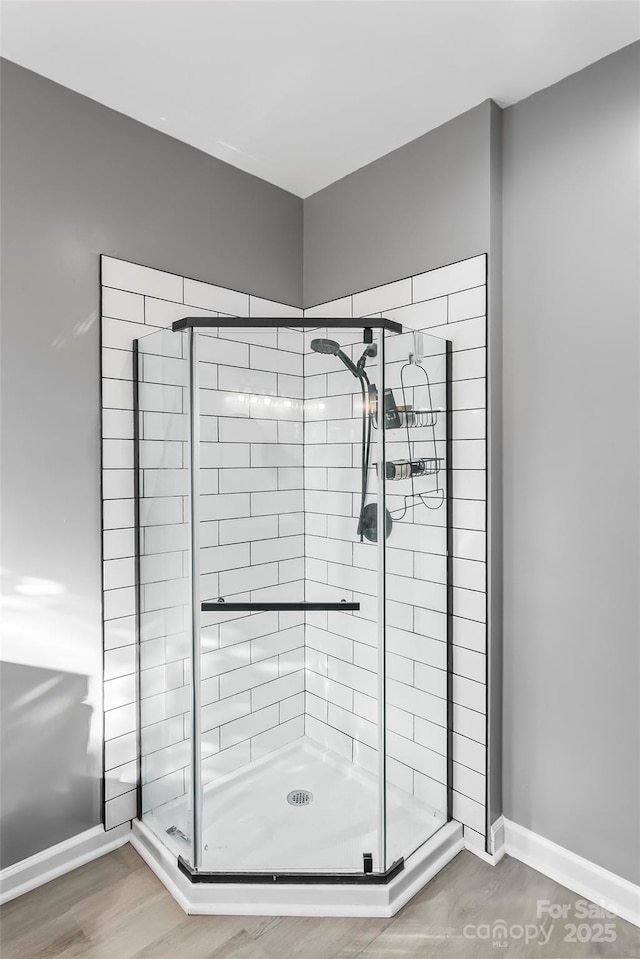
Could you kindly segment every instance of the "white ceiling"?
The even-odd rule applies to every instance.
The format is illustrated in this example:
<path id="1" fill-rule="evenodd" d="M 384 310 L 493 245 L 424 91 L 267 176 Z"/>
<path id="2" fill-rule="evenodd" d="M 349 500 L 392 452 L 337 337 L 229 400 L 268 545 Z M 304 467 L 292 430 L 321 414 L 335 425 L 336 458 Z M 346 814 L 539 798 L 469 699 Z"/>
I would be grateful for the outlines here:
<path id="1" fill-rule="evenodd" d="M 228 0 L 219 3 L 208 0 L 65 0 L 2 2 L 2 55 L 89 97 L 303 197 L 310 194 L 491 97 L 502 106 L 511 104 L 640 38 L 640 7 L 635 0 L 503 0 L 318 0 Z"/>

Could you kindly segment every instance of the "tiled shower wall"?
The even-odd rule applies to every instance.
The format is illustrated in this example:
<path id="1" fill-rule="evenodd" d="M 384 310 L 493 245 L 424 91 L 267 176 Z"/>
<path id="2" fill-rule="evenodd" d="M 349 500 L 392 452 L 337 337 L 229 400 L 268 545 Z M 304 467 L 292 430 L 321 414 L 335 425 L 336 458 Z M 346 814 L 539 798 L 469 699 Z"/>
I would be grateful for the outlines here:
<path id="1" fill-rule="evenodd" d="M 206 491 L 200 488 L 201 595 L 203 599 L 297 601 L 304 599 L 303 423 L 302 333 L 291 330 L 225 330 L 224 326 L 214 335 L 198 335 L 200 395 L 200 476 L 210 476 Z M 204 785 L 304 735 L 304 617 L 300 612 L 273 611 L 250 614 L 216 612 L 202 614 L 202 758 Z M 268 312 L 278 315 L 281 307 L 274 303 Z"/>
<path id="2" fill-rule="evenodd" d="M 447 801 L 446 492 L 445 474 L 415 479 L 415 488 L 429 497 L 404 513 L 404 494 L 411 494 L 411 481 L 387 482 L 385 503 L 395 519 L 386 543 L 386 573 L 384 586 L 380 587 L 378 546 L 356 535 L 360 508 L 361 394 L 350 371 L 342 372 L 333 356 L 305 355 L 305 388 L 314 398 L 306 403 L 307 409 L 319 405 L 319 416 L 306 426 L 305 463 L 315 463 L 305 469 L 307 596 L 314 599 L 328 589 L 349 590 L 347 598 L 359 601 L 362 609 L 350 616 L 338 613 L 308 614 L 306 634 L 307 672 L 307 735 L 377 775 L 378 769 L 378 595 L 383 587 L 386 597 L 386 775 L 390 783 L 424 801 L 435 813 L 446 818 Z M 432 338 L 429 347 L 435 355 L 425 355 L 420 372 L 414 366 L 405 378 L 406 396 L 402 396 L 400 371 L 414 345 L 412 334 L 385 334 L 385 385 L 392 390 L 399 406 L 405 398 L 416 409 L 445 409 L 445 340 Z M 444 457 L 445 415 L 440 412 L 434 425 L 410 429 L 413 456 Z M 405 429 L 386 431 L 386 460 L 401 459 L 409 455 Z M 363 350 L 363 331 L 339 331 L 340 341 L 355 363 Z M 377 501 L 377 473 L 372 465 L 368 482 L 369 502 Z M 381 381 L 377 359 L 368 365 L 371 380 L 379 386 Z M 377 429 L 373 429 L 372 462 L 376 460 Z M 430 375 L 430 396 L 424 381 L 424 371 Z M 342 403 L 343 418 L 336 418 L 337 404 Z"/>
<path id="3" fill-rule="evenodd" d="M 305 310 L 305 318 L 341 316 L 383 316 L 400 322 L 405 330 L 418 330 L 453 342 L 453 413 L 452 417 L 454 622 L 453 697 L 454 818 L 464 824 L 466 838 L 480 848 L 484 847 L 486 796 L 486 651 L 487 647 L 486 604 L 486 462 L 486 255 L 479 256 Z M 446 760 L 446 669 L 444 567 L 445 542 L 444 512 L 416 513 L 415 521 L 394 523 L 387 550 L 387 776 L 391 782 L 437 809 L 445 807 Z M 375 772 L 377 735 L 376 630 L 371 604 L 363 603 L 363 614 L 349 617 L 334 613 L 309 614 L 306 638 L 306 733 Z M 339 496 L 347 496 L 357 471 L 340 470 L 349 462 L 358 463 L 360 434 L 357 418 L 314 426 L 305 437 L 305 463 L 328 468 L 306 470 L 307 489 L 334 491 L 337 515 L 314 514 L 313 495 L 308 494 L 306 544 L 308 592 L 315 582 L 341 584 L 358 592 L 358 599 L 377 593 L 374 547 L 357 543 L 354 529 L 339 518 Z M 305 388 L 312 397 L 336 395 L 351 375 L 305 355 Z M 407 358 L 409 334 L 387 337 L 387 379 L 397 394 L 397 367 L 400 357 Z M 442 357 L 424 360 L 433 385 L 434 406 L 444 406 Z M 387 432 L 388 458 L 395 456 L 392 445 L 404 431 Z M 361 338 L 349 333 L 341 342 L 359 341 L 357 352 L 362 350 Z M 396 484 L 388 483 L 387 494 L 396 493 Z M 370 492 L 375 492 L 375 475 L 370 480 Z"/>
<path id="4" fill-rule="evenodd" d="M 302 551 L 301 475 L 299 419 L 263 416 L 261 409 L 229 416 L 229 394 L 299 399 L 302 383 L 300 363 L 304 351 L 306 400 L 340 390 L 335 365 L 314 384 L 308 343 L 295 333 L 254 330 L 223 347 L 238 353 L 233 382 L 220 382 L 221 369 L 203 336 L 201 396 L 202 464 L 212 480 L 202 495 L 202 596 L 235 595 L 267 588 L 271 597 L 302 598 L 301 563 L 306 556 L 307 600 L 319 584 L 355 590 L 373 600 L 368 545 L 360 545 L 336 512 L 313 508 L 314 485 L 322 487 L 321 470 L 342 469 L 344 452 L 329 438 L 322 447 L 321 427 L 309 421 L 304 445 L 306 534 Z M 261 614 L 240 619 L 213 614 L 203 619 L 203 696 L 205 779 L 235 768 L 305 732 L 371 769 L 375 752 L 375 625 L 369 602 L 367 627 L 354 616 L 337 613 L 306 615 L 306 683 L 302 671 L 303 618 L 294 614 Z M 454 529 L 455 643 L 454 672 L 454 814 L 470 837 L 483 837 L 486 752 L 486 493 L 486 381 L 485 256 L 481 256 L 305 311 L 307 317 L 385 314 L 405 326 L 453 340 Z M 231 291 L 103 257 L 103 355 L 106 815 L 108 829 L 135 816 L 135 677 L 133 557 L 133 473 L 131 353 L 132 340 L 183 315 L 279 315 L 300 318 L 301 311 Z M 444 646 L 429 602 L 393 594 L 410 553 L 413 570 L 424 569 L 425 542 L 413 525 L 394 527 L 398 556 L 390 556 L 388 651 L 388 768 L 390 780 L 435 806 L 441 803 L 443 772 L 440 738 L 444 727 L 432 685 L 444 668 Z M 184 750 L 173 749 L 168 771 L 153 781 L 154 801 L 168 801 L 184 789 Z M 253 518 L 249 557 L 246 518 L 262 514 L 259 534 Z M 359 420 L 351 414 L 352 444 L 359 442 Z M 350 560 L 342 558 L 348 540 Z M 426 647 L 421 637 L 436 638 Z"/>
<path id="5" fill-rule="evenodd" d="M 189 499 L 188 384 L 189 371 L 188 344 L 184 335 L 164 330 L 140 339 L 139 431 L 140 523 L 140 671 L 144 694 L 141 698 L 142 778 L 146 785 L 143 799 L 145 809 L 168 796 L 184 795 L 186 783 L 184 769 L 189 760 L 188 726 L 190 695 L 189 675 L 190 624 L 190 532 L 188 522 Z"/>
<path id="6" fill-rule="evenodd" d="M 198 381 L 199 435 L 198 454 L 200 595 L 203 600 L 269 598 L 302 599 L 304 592 L 302 469 L 302 334 L 285 330 L 221 329 L 196 335 Z M 140 369 L 141 560 L 140 565 L 142 746 L 143 813 L 186 795 L 189 789 L 190 737 L 190 607 L 188 395 L 190 334 L 161 331 L 139 339 Z M 200 673 L 202 784 L 206 784 L 304 734 L 304 627 L 301 613 L 225 614 L 222 606 L 202 616 Z"/>
<path id="7" fill-rule="evenodd" d="M 102 442 L 105 761 L 105 828 L 128 821 L 136 815 L 136 727 L 133 408 L 133 340 L 167 328 L 181 316 L 302 316 L 296 308 L 102 256 Z M 294 397 L 301 391 L 301 369 L 275 372 L 278 362 L 287 364 L 275 347 L 294 344 L 268 340 L 277 333 L 252 333 L 215 346 L 217 360 L 224 350 L 225 366 L 210 362 L 214 337 L 201 337 L 201 584 L 203 597 L 228 595 L 281 582 L 288 592 L 302 589 L 302 513 L 290 507 L 301 494 L 300 427 L 289 406 L 270 418 L 232 408 L 226 397 L 240 384 L 249 401 L 260 385 L 261 394 Z M 179 335 L 167 333 L 148 348 L 174 362 L 173 383 L 166 360 L 157 374 L 144 372 L 142 462 L 149 501 L 141 516 L 145 539 L 141 592 L 143 641 L 141 650 L 144 734 L 152 749 L 142 768 L 146 805 L 166 802 L 185 794 L 188 758 L 189 649 L 185 601 L 186 580 L 176 577 L 172 562 L 184 546 L 185 516 L 185 489 L 165 485 L 186 480 L 186 367 Z M 265 750 L 303 733 L 303 621 L 290 614 L 264 614 L 239 622 L 216 615 L 203 620 L 202 693 L 204 779 L 241 765 Z M 249 556 L 245 522 L 251 508 L 263 517 Z M 240 666 L 228 689 L 218 686 L 225 665 Z M 168 440 L 174 445 L 169 455 L 180 461 L 158 459 Z M 234 376 L 234 382 L 219 383 L 221 377 Z M 251 351 L 250 371 L 243 369 Z"/>

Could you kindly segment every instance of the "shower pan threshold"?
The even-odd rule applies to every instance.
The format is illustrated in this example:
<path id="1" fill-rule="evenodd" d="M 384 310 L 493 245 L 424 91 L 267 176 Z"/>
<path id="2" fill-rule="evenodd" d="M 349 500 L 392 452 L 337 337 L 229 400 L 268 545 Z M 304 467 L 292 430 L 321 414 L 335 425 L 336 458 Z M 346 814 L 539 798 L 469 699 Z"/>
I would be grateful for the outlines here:
<path id="1" fill-rule="evenodd" d="M 376 779 L 370 773 L 304 736 L 205 788 L 204 802 L 204 871 L 228 872 L 275 873 L 306 872 L 333 873 L 339 884 L 319 876 L 316 881 L 243 882 L 217 875 L 215 883 L 191 881 L 178 867 L 178 855 L 186 856 L 189 847 L 177 837 L 165 835 L 179 816 L 181 803 L 167 804 L 152 820 L 134 822 L 132 843 L 187 913 L 195 914 L 391 916 L 462 849 L 462 826 L 453 822 L 443 824 L 427 806 L 395 787 L 388 787 L 389 863 L 405 856 L 404 867 L 384 884 L 363 884 L 361 875 L 350 882 L 348 876 L 360 871 L 363 853 L 371 851 L 377 868 L 374 838 L 376 815 Z M 313 801 L 297 809 L 287 802 L 287 794 L 295 788 L 313 793 Z M 414 853 L 411 836 L 425 836 L 425 817 L 433 818 L 433 833 Z"/>

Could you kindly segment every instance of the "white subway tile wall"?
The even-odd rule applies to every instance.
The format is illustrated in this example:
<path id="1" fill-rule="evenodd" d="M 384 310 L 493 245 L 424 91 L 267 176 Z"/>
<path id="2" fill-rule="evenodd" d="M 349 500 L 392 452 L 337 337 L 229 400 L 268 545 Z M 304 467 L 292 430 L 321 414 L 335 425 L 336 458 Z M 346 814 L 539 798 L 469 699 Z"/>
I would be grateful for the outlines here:
<path id="1" fill-rule="evenodd" d="M 139 339 L 139 427 L 140 449 L 139 477 L 140 501 L 140 604 L 141 626 L 140 648 L 141 766 L 143 811 L 147 812 L 155 802 L 166 802 L 183 796 L 188 788 L 190 680 L 189 601 L 190 597 L 189 502 L 189 483 L 187 430 L 189 355 L 188 334 L 164 330 Z M 165 313 L 166 322 L 170 323 L 179 316 L 184 306 Z M 186 833 L 190 831 L 188 822 L 175 823 Z"/>
<path id="2" fill-rule="evenodd" d="M 431 384 L 430 405 L 416 369 L 405 370 L 405 400 L 415 408 L 445 408 L 444 361 L 440 347 L 428 335 L 451 340 L 453 352 L 452 453 L 454 619 L 453 624 L 453 761 L 454 817 L 477 833 L 485 833 L 486 719 L 486 394 L 486 256 L 480 256 L 310 308 L 304 317 L 383 316 L 400 322 L 406 330 L 424 332 L 425 365 Z M 306 632 L 306 734 L 375 772 L 377 718 L 376 547 L 358 542 L 354 530 L 357 498 L 360 432 L 357 415 L 339 394 L 353 392 L 353 377 L 335 365 L 335 358 L 305 353 L 305 408 L 316 402 L 319 412 L 305 427 L 305 489 L 307 598 L 331 585 L 341 584 L 363 603 L 362 614 L 308 613 Z M 387 550 L 387 780 L 439 811 L 446 810 L 446 511 L 421 507 L 394 523 Z M 414 337 L 409 332 L 386 338 L 386 386 L 402 397 L 401 367 L 407 361 Z M 408 481 L 387 483 L 387 504 L 394 517 L 401 517 L 404 494 L 411 492 Z M 412 456 L 432 456 L 434 435 L 428 428 L 411 430 Z M 408 455 L 405 430 L 387 431 L 387 460 Z M 444 455 L 444 421 L 441 416 L 435 427 L 436 456 Z M 368 487 L 375 492 L 376 477 L 372 471 Z"/>
<path id="3" fill-rule="evenodd" d="M 189 787 L 190 690 L 188 472 L 188 336 L 164 329 L 183 316 L 283 315 L 295 321 L 302 313 L 292 307 L 102 256 L 103 558 L 105 662 L 105 821 L 110 829 L 135 816 L 137 706 L 136 701 L 133 401 L 133 340 L 157 332 L 141 342 L 140 431 L 141 554 L 140 567 L 143 810 L 149 810 L 184 795 Z M 202 598 L 258 596 L 266 588 L 296 600 L 304 597 L 304 554 L 302 422 L 302 335 L 291 331 L 248 329 L 200 337 L 200 571 Z M 246 616 L 204 615 L 202 635 L 202 752 L 205 783 L 304 734 L 304 624 L 301 615 L 283 613 Z"/>
<path id="4" fill-rule="evenodd" d="M 360 474 L 360 393 L 357 380 L 332 357 L 310 351 L 311 337 L 337 338 L 356 360 L 362 351 L 359 331 L 258 330 L 249 328 L 199 336 L 200 404 L 200 583 L 202 599 L 360 599 L 361 613 L 202 614 L 202 753 L 205 784 L 305 734 L 374 772 L 377 767 L 377 548 L 356 536 Z M 486 257 L 479 257 L 310 309 L 307 318 L 383 313 L 405 326 L 453 341 L 454 703 L 454 815 L 468 828 L 484 834 L 486 753 L 486 378 Z M 297 309 L 103 256 L 102 333 L 106 820 L 110 828 L 134 816 L 136 724 L 132 341 L 185 315 L 303 316 Z M 184 795 L 189 787 L 189 699 L 187 442 L 185 335 L 167 333 L 150 339 L 144 348 L 140 454 L 142 544 L 141 556 L 143 777 L 145 810 Z M 443 510 L 394 524 L 387 560 L 388 779 L 435 809 L 446 808 L 445 533 Z M 388 338 L 388 385 L 400 390 L 399 372 L 412 335 Z M 435 353 L 424 360 L 431 379 L 433 405 L 444 407 L 443 359 Z M 429 456 L 429 430 L 417 430 L 415 454 Z M 389 506 L 397 516 L 405 483 L 393 483 Z M 403 456 L 401 436 L 387 435 L 393 458 Z M 443 455 L 442 417 L 436 435 L 438 455 Z"/>

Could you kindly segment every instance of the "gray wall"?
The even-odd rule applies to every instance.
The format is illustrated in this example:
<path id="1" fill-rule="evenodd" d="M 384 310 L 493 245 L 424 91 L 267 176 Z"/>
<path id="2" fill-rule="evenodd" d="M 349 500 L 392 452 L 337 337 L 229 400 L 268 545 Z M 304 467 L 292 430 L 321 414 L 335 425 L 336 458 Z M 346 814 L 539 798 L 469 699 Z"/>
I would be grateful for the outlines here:
<path id="1" fill-rule="evenodd" d="M 307 198 L 304 205 L 304 303 L 306 307 L 489 251 L 489 228 L 490 100 L 486 102 Z"/>
<path id="2" fill-rule="evenodd" d="M 638 588 L 640 580 L 639 537 L 640 466 L 639 265 L 640 258 L 638 156 L 640 92 L 640 45 L 635 44 L 504 111 L 504 451 L 505 645 L 504 656 L 504 800 L 506 817 L 635 882 L 640 881 L 640 733 Z"/>
<path id="3" fill-rule="evenodd" d="M 3 529 L 2 562 L 9 609 L 4 621 L 4 658 L 12 664 L 2 672 L 5 711 L 18 690 L 17 704 L 32 703 L 18 723 L 3 716 L 3 867 L 100 822 L 101 729 L 100 700 L 101 669 L 99 431 L 99 256 L 100 252 L 300 306 L 302 269 L 302 200 L 9 62 L 2 61 L 2 255 Z M 29 577 L 47 580 L 57 595 L 42 596 L 42 585 L 24 582 Z"/>

